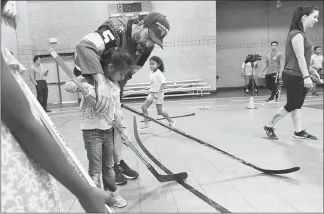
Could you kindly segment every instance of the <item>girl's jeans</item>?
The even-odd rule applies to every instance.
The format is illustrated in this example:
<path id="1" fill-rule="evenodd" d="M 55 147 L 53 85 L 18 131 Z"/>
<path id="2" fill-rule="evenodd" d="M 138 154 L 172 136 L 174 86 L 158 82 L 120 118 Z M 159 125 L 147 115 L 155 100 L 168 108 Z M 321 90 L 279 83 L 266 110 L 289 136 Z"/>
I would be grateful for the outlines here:
<path id="1" fill-rule="evenodd" d="M 89 163 L 89 174 L 99 188 L 101 187 L 100 178 L 102 172 L 102 178 L 104 189 L 114 192 L 117 188 L 115 182 L 115 173 L 113 168 L 114 164 L 113 156 L 114 142 L 114 135 L 113 128 L 106 130 L 92 129 L 94 130 L 83 130 L 83 136 L 88 159 Z"/>

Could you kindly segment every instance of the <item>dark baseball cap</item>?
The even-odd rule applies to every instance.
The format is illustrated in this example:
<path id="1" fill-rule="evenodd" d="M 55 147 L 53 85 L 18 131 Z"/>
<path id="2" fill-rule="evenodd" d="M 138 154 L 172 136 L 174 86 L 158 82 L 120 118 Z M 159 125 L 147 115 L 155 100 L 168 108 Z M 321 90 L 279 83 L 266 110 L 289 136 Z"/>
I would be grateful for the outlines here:
<path id="1" fill-rule="evenodd" d="M 147 27 L 148 29 L 149 36 L 152 41 L 157 44 L 162 48 L 163 48 L 163 40 L 164 38 L 168 33 L 170 29 L 170 26 L 165 16 L 161 14 L 156 12 L 153 12 L 149 14 L 143 19 L 144 23 L 144 27 Z"/>

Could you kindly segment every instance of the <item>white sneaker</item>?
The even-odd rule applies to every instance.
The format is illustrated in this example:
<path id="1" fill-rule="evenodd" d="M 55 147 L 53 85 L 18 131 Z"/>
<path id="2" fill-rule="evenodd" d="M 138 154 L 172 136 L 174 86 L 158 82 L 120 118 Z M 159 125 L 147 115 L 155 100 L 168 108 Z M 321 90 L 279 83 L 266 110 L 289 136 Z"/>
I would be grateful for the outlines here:
<path id="1" fill-rule="evenodd" d="M 115 201 L 115 204 L 114 205 L 119 208 L 122 208 L 126 206 L 127 204 L 126 200 L 122 197 L 119 195 L 118 191 L 114 191 L 116 192 L 111 192 L 112 195 Z"/>
<path id="2" fill-rule="evenodd" d="M 144 125 L 143 128 L 142 126 L 140 130 L 143 131 L 148 129 L 152 126 L 150 124 L 146 124 L 148 125 Z"/>
<path id="3" fill-rule="evenodd" d="M 174 128 L 176 123 L 176 122 L 175 118 L 173 121 L 169 123 L 170 126 Z"/>

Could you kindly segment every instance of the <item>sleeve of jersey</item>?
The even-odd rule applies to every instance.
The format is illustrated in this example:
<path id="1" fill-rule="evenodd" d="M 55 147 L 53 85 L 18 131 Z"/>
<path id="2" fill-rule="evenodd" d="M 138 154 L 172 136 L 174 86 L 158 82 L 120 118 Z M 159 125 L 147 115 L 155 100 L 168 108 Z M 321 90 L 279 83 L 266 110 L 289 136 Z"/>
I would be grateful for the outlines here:
<path id="1" fill-rule="evenodd" d="M 112 32 L 107 25 L 103 24 L 98 30 L 85 36 L 77 46 L 76 48 L 77 56 L 75 61 L 77 66 L 80 68 L 82 75 L 87 75 L 99 73 L 103 73 L 102 66 L 100 62 L 101 57 L 105 50 L 116 47 L 116 42 L 115 37 Z"/>
<path id="2" fill-rule="evenodd" d="M 98 30 L 94 31 L 100 36 L 101 40 L 101 47 L 102 45 L 104 46 L 104 50 L 110 50 L 108 49 L 113 48 L 117 47 L 117 45 L 118 35 L 115 34 L 115 30 L 114 32 L 107 24 L 107 22 L 106 22 L 98 28 Z"/>
<path id="3" fill-rule="evenodd" d="M 154 46 L 152 46 L 152 47 L 143 53 L 137 64 L 137 66 L 144 66 L 144 65 L 151 54 L 154 48 Z"/>

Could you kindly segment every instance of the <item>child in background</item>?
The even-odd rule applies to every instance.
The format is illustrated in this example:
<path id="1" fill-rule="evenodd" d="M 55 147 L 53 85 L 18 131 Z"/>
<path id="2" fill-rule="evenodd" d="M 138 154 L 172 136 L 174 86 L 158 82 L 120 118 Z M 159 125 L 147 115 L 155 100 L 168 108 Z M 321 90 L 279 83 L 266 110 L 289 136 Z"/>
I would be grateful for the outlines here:
<path id="1" fill-rule="evenodd" d="M 164 98 L 164 93 L 163 91 L 166 84 L 165 78 L 163 74 L 165 70 L 164 65 L 162 59 L 156 56 L 152 56 L 149 61 L 150 63 L 150 68 L 152 72 L 150 75 L 150 88 L 149 90 L 150 92 L 142 106 L 142 108 L 143 114 L 148 115 L 148 111 L 147 110 L 149 107 L 153 102 L 153 100 L 156 104 L 157 111 L 158 115 L 162 115 L 163 117 L 169 121 L 169 125 L 173 127 L 175 127 L 175 122 L 177 121 L 171 119 L 167 112 L 166 112 L 162 110 L 162 106 Z M 144 130 L 150 127 L 150 126 L 149 122 L 147 118 L 144 118 L 145 125 L 140 130 Z"/>
<path id="2" fill-rule="evenodd" d="M 99 188 L 101 187 L 100 176 L 102 175 L 104 190 L 110 191 L 116 202 L 114 206 L 121 207 L 125 207 L 127 204 L 126 200 L 119 195 L 116 184 L 115 179 L 113 152 L 114 148 L 114 133 L 116 130 L 107 122 L 103 116 L 98 114 L 93 103 L 88 99 L 89 95 L 96 97 L 95 86 L 93 86 L 95 82 L 93 79 L 87 79 L 80 75 L 77 77 L 89 91 L 88 95 L 82 97 L 80 106 L 82 123 L 81 124 L 85 146 L 89 163 L 89 174 Z M 111 119 L 115 119 L 116 124 L 121 128 L 123 132 L 128 138 L 131 143 L 131 139 L 126 130 L 123 120 L 120 99 L 120 88 L 118 83 L 131 68 L 132 60 L 128 54 L 118 50 L 113 50 L 104 58 L 102 64 L 107 86 L 110 87 L 110 93 L 111 97 L 109 109 L 106 113 Z M 70 81 L 65 84 L 66 91 L 74 93 L 78 92 L 78 86 L 72 81 Z M 123 142 L 127 147 L 127 142 L 123 141 Z"/>

